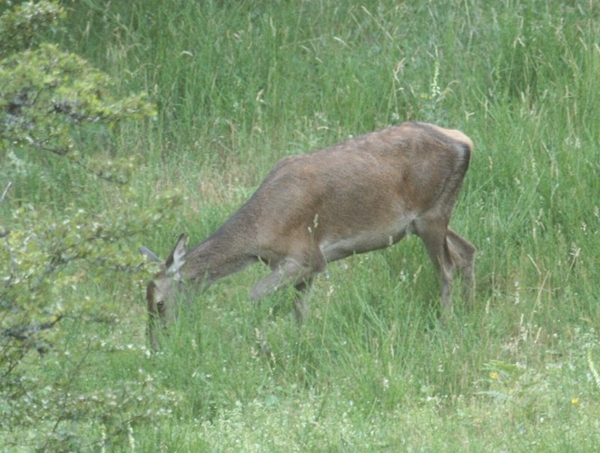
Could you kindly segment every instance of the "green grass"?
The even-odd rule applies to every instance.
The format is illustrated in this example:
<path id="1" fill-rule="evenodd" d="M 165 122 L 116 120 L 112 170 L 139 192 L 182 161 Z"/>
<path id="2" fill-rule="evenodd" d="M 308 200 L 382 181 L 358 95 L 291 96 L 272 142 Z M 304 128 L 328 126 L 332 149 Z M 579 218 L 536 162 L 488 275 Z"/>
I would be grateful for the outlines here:
<path id="1" fill-rule="evenodd" d="M 267 270 L 257 266 L 221 281 L 189 305 L 160 354 L 147 354 L 144 332 L 146 319 L 141 282 L 129 275 L 88 285 L 87 295 L 102 304 L 119 297 L 118 323 L 94 335 L 115 345 L 113 353 L 90 353 L 80 386 L 100 390 L 149 375 L 156 389 L 178 395 L 180 403 L 156 423 L 135 424 L 110 451 L 174 451 L 349 452 L 353 451 L 592 452 L 600 445 L 600 381 L 595 370 L 600 368 L 600 200 L 600 6 L 588 0 L 504 0 L 491 6 L 474 0 L 329 2 L 321 1 L 88 1 L 72 2 L 67 45 L 116 77 L 123 92 L 147 90 L 160 109 L 156 123 L 123 129 L 117 153 L 139 156 L 140 168 L 132 185 L 151 210 L 155 193 L 177 188 L 188 197 L 177 219 L 138 240 L 164 256 L 184 231 L 195 244 L 216 229 L 253 191 L 279 157 L 309 151 L 404 120 L 423 120 L 462 130 L 475 141 L 475 153 L 451 225 L 477 246 L 477 298 L 472 308 L 455 295 L 455 318 L 443 325 L 437 319 L 437 282 L 420 240 L 411 237 L 391 249 L 336 262 L 316 282 L 310 301 L 311 319 L 301 328 L 292 319 L 290 293 L 275 294 L 259 308 L 250 304 L 247 291 Z M 58 211 L 76 195 L 85 208 L 112 206 L 111 188 L 52 162 L 42 181 L 35 173 L 22 178 L 18 196 Z M 60 373 L 75 367 L 59 356 L 40 373 Z M 64 323 L 74 345 L 88 334 L 85 326 Z M 257 337 L 263 335 L 274 353 L 272 362 L 260 353 Z"/>

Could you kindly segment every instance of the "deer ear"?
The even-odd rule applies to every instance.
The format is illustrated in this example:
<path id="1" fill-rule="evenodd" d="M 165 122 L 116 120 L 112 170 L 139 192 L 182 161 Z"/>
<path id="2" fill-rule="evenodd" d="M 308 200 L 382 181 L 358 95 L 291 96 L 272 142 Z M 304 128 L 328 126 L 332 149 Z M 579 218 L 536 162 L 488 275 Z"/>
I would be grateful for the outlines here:
<path id="1" fill-rule="evenodd" d="M 181 234 L 174 249 L 171 252 L 165 263 L 165 266 L 168 274 L 178 277 L 178 273 L 181 268 L 185 263 L 185 259 L 184 258 L 186 253 L 185 238 L 185 234 Z"/>
<path id="2" fill-rule="evenodd" d="M 143 256 L 147 257 L 150 261 L 157 262 L 161 262 L 161 260 L 150 250 L 144 246 L 140 246 L 138 250 Z"/>

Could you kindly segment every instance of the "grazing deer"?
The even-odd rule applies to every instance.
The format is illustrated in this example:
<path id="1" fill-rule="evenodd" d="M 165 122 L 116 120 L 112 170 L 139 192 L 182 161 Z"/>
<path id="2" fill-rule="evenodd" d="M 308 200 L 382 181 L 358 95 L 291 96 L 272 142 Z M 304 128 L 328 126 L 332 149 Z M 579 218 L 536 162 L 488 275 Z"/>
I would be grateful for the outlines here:
<path id="1" fill-rule="evenodd" d="M 424 123 L 409 122 L 354 138 L 343 143 L 309 154 L 282 158 L 249 200 L 212 235 L 187 252 L 183 234 L 159 272 L 146 288 L 150 322 L 149 335 L 152 346 L 157 347 L 156 329 L 165 326 L 176 314 L 176 294 L 186 282 L 198 290 L 205 290 L 216 281 L 258 261 L 268 264 L 273 272 L 253 287 L 250 294 L 251 300 L 256 301 L 283 287 L 294 286 L 297 292 L 294 308 L 296 318 L 301 322 L 309 313 L 303 297 L 316 274 L 324 271 L 328 262 L 390 246 L 412 232 L 423 240 L 441 283 L 442 314 L 451 312 L 451 287 L 453 275 L 457 269 L 462 273 L 464 298 L 471 299 L 474 283 L 474 263 L 476 247 L 449 228 L 450 217 L 469 164 L 473 143 L 464 133 Z M 160 261 L 151 251 L 142 246 L 139 251 L 153 260 Z"/>

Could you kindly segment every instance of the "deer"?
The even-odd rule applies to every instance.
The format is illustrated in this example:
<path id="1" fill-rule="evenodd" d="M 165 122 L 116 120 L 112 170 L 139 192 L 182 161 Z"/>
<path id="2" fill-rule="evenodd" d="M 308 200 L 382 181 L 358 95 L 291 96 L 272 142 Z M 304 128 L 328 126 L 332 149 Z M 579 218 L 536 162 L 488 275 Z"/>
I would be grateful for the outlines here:
<path id="1" fill-rule="evenodd" d="M 146 247 L 139 247 L 140 254 L 160 263 L 159 271 L 147 285 L 146 294 L 149 318 L 148 339 L 155 350 L 158 346 L 158 333 L 176 318 L 178 296 L 186 286 L 196 292 L 204 292 L 218 280 L 258 262 L 267 264 L 272 272 L 256 283 L 250 292 L 250 300 L 257 302 L 281 288 L 295 287 L 294 314 L 300 325 L 310 314 L 305 297 L 316 275 L 325 271 L 327 264 L 351 256 L 389 247 L 409 234 L 415 234 L 422 240 L 440 281 L 442 318 L 452 313 L 451 288 L 455 271 L 462 273 L 463 298 L 470 301 L 474 292 L 474 266 L 476 247 L 449 227 L 450 218 L 471 159 L 474 143 L 463 132 L 421 122 L 406 122 L 353 138 L 344 142 L 312 153 L 283 157 L 274 167 L 252 196 L 208 238 L 188 250 L 184 233 L 180 237 L 164 263 Z"/>

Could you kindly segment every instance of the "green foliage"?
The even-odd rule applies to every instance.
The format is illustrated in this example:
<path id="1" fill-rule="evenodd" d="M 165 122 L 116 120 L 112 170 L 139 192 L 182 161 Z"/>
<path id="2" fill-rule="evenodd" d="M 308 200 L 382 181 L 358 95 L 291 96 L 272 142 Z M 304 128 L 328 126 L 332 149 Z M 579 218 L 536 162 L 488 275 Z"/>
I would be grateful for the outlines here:
<path id="1" fill-rule="evenodd" d="M 141 370 L 138 376 L 100 388 L 85 388 L 85 371 L 89 363 L 113 348 L 113 344 L 90 332 L 115 325 L 120 307 L 101 297 L 82 296 L 91 285 L 100 285 L 122 273 L 134 275 L 142 270 L 142 262 L 131 243 L 132 239 L 168 219 L 181 200 L 175 191 L 153 196 L 152 210 L 142 207 L 145 201 L 133 188 L 108 189 L 109 202 L 103 207 L 69 193 L 60 209 L 38 204 L 27 178 L 57 178 L 46 155 L 59 156 L 63 167 L 78 167 L 104 180 L 125 184 L 137 168 L 135 156 L 113 154 L 109 159 L 98 148 L 108 142 L 114 148 L 114 139 L 121 123 L 154 116 L 155 110 L 142 93 L 123 97 L 118 96 L 112 79 L 77 55 L 60 50 L 59 45 L 43 42 L 44 31 L 56 29 L 56 20 L 64 18 L 64 10 L 55 2 L 22 3 L 0 16 L 0 180 L 2 184 L 0 236 L 0 401 L 0 447 L 25 446 L 37 451 L 80 451 L 108 444 L 141 419 L 155 419 L 170 412 L 166 409 L 178 401 L 175 394 L 168 394 L 152 385 L 153 377 Z M 85 341 L 73 344 L 69 330 L 66 326 L 85 326 L 88 331 Z M 54 184 L 46 184 L 45 199 L 59 200 Z M 110 138 L 94 146 L 94 139 L 100 134 Z M 42 369 L 55 371 L 39 375 Z M 127 206 L 126 213 L 118 207 Z"/>
<path id="2" fill-rule="evenodd" d="M 37 46 L 46 32 L 51 31 L 56 32 L 58 20 L 66 17 L 64 10 L 60 5 L 54 2 L 42 1 L 37 3 L 31 2 L 24 2 L 11 9 L 5 11 L 0 19 L 0 58 L 3 58 L 12 53 L 22 51 Z"/>
<path id="3" fill-rule="evenodd" d="M 111 94 L 112 85 L 109 76 L 93 68 L 84 60 L 76 55 L 61 51 L 55 44 L 41 44 L 38 48 L 26 50 L 10 56 L 0 61 L 0 146 L 4 149 L 27 147 L 61 156 L 105 179 L 125 183 L 132 169 L 126 158 L 117 163 L 113 161 L 109 168 L 103 169 L 102 165 L 84 158 L 72 135 L 72 130 L 92 125 L 96 128 L 103 125 L 113 129 L 118 122 L 127 119 L 140 119 L 155 114 L 153 106 L 144 101 L 144 93 L 123 98 L 117 98 Z"/>
<path id="4" fill-rule="evenodd" d="M 134 119 L 143 118 L 155 114 L 152 105 L 142 102 L 143 94 L 122 99 L 118 99 L 111 95 L 111 81 L 109 76 L 93 68 L 84 60 L 76 55 L 60 51 L 56 45 L 42 44 L 38 49 L 25 51 L 2 60 L 2 91 L 3 95 L 1 107 L 4 111 L 3 121 L 4 127 L 3 140 L 49 146 L 58 141 L 58 149 L 66 149 L 68 145 L 60 143 L 65 134 L 67 125 L 80 126 L 84 123 L 111 123 L 124 119 Z M 60 123 L 60 128 L 50 128 L 51 119 Z"/>
<path id="5" fill-rule="evenodd" d="M 152 225 L 162 220 L 178 203 L 178 197 L 174 195 L 163 196 L 158 199 L 153 212 L 135 208 L 135 194 L 126 193 L 120 196 L 115 194 L 114 203 L 133 205 L 126 217 L 120 211 L 111 208 L 101 212 L 89 212 L 73 205 L 65 208 L 61 218 L 57 218 L 55 214 L 29 205 L 13 210 L 10 233 L 5 236 L 0 249 L 0 280 L 4 284 L 0 288 L 0 300 L 5 313 L 2 322 L 5 351 L 14 350 L 7 358 L 15 355 L 20 358 L 33 348 L 44 353 L 58 332 L 51 327 L 63 317 L 104 320 L 107 307 L 97 306 L 96 301 L 75 299 L 69 296 L 79 290 L 78 282 L 89 279 L 100 280 L 115 272 L 137 272 L 141 264 L 139 254 L 133 252 L 131 247 L 125 247 L 125 240 L 146 230 Z M 12 361 L 7 367 L 13 368 Z"/>

